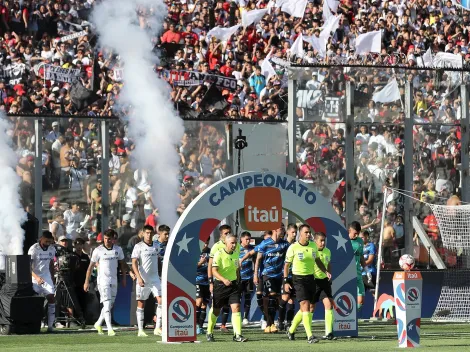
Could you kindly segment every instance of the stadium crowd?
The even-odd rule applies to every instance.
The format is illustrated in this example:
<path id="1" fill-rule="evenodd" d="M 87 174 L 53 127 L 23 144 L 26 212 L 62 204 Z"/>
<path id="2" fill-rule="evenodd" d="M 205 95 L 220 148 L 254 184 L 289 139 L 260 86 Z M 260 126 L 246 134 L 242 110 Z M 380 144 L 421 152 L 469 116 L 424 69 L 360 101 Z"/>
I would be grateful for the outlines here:
<path id="1" fill-rule="evenodd" d="M 271 7 L 272 1 L 209 1 L 167 0 L 168 12 L 162 28 L 152 28 L 156 50 L 162 57 L 154 71 L 167 81 L 175 107 L 183 117 L 205 117 L 267 121 L 285 120 L 287 115 L 287 69 L 291 62 L 303 62 L 291 54 L 292 45 L 299 34 L 318 36 L 327 16 L 342 14 L 339 27 L 328 40 L 326 58 L 320 58 L 317 51 L 307 42 L 303 43 L 306 62 L 333 63 L 340 60 L 358 64 L 399 64 L 414 67 L 427 50 L 459 54 L 469 63 L 468 43 L 470 24 L 467 12 L 447 1 L 340 1 L 336 12 L 327 9 L 322 0 L 308 1 L 303 18 L 295 18 L 275 6 L 253 25 L 240 29 L 226 42 L 206 38 L 209 30 L 216 26 L 227 27 L 240 23 L 243 12 Z M 122 66 L 119 56 L 108 49 L 97 46 L 92 24 L 87 20 L 95 2 L 80 0 L 46 1 L 45 0 L 1 1 L 0 88 L 0 109 L 11 114 L 54 114 L 71 118 L 43 119 L 43 176 L 44 202 L 51 231 L 57 239 L 63 234 L 72 240 L 89 232 L 91 236 L 99 236 L 101 205 L 101 177 L 100 162 L 103 148 L 110 148 L 111 223 L 123 235 L 120 243 L 125 249 L 144 224 L 158 225 L 158 212 L 150 196 L 151 187 L 145 170 L 135 170 L 131 165 L 134 142 L 128 138 L 126 124 L 122 122 L 110 122 L 110 146 L 102 146 L 98 119 L 113 115 L 125 118 L 126 109 L 118 104 L 120 91 L 125 83 L 120 78 Z M 316 91 L 318 98 L 311 109 L 296 108 L 299 119 L 298 158 L 298 176 L 320 188 L 322 192 L 331 192 L 335 208 L 342 217 L 345 208 L 344 185 L 345 166 L 344 119 L 340 109 L 326 114 L 328 97 L 343 104 L 347 79 L 355 83 L 356 165 L 355 207 L 357 220 L 369 230 L 372 241 L 377 241 L 380 229 L 382 188 L 385 184 L 398 189 L 404 189 L 402 155 L 404 134 L 403 87 L 406 80 L 413 81 L 415 129 L 414 196 L 426 202 L 438 202 L 459 190 L 460 130 L 458 123 L 461 113 L 458 84 L 450 73 L 436 74 L 432 71 L 352 68 L 348 69 L 326 68 L 316 70 L 311 79 L 305 82 L 305 89 Z M 178 148 L 180 156 L 181 204 L 177 210 L 181 213 L 201 190 L 227 175 L 225 127 L 222 123 L 192 122 L 185 124 L 186 132 Z M 19 160 L 17 171 L 22 178 L 21 192 L 24 208 L 33 213 L 34 182 L 33 161 L 35 140 L 33 119 L 12 116 L 8 118 L 14 126 L 12 133 Z M 387 225 L 391 228 L 388 243 L 397 257 L 403 245 L 403 197 L 397 197 L 387 210 Z M 374 30 L 382 31 L 382 53 L 359 57 L 353 54 L 357 35 Z M 371 96 L 385 85 L 393 75 L 398 79 L 403 100 L 390 103 L 374 103 Z M 425 205 L 416 202 L 417 214 L 434 240 L 439 244 L 439 235 L 435 220 Z M 265 59 L 270 61 L 276 73 L 265 77 L 260 67 Z M 62 76 L 47 76 L 51 66 L 60 67 Z"/>

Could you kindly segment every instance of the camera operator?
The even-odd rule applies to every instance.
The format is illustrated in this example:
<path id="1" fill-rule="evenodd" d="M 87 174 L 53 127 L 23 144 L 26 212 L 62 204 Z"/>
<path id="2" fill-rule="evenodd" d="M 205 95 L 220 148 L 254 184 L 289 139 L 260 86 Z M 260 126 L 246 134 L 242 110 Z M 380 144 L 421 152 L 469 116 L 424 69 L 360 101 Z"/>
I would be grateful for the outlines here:
<path id="1" fill-rule="evenodd" d="M 70 163 L 70 167 L 68 172 L 66 173 L 68 177 L 68 187 L 70 191 L 69 198 L 75 200 L 82 199 L 84 195 L 84 181 L 86 177 L 87 173 L 86 169 L 84 169 L 78 157 L 72 157 Z"/>
<path id="2" fill-rule="evenodd" d="M 75 253 L 67 249 L 68 241 L 65 236 L 61 236 L 56 247 L 57 266 L 56 289 L 56 301 L 60 312 L 64 312 L 68 322 L 70 318 L 75 317 L 83 327 L 85 326 L 82 309 L 80 305 L 76 294 L 75 285 L 77 272 L 80 268 L 80 257 Z"/>
<path id="3" fill-rule="evenodd" d="M 83 290 L 83 286 L 85 282 L 86 272 L 90 263 L 90 257 L 83 251 L 85 243 L 85 240 L 81 238 L 77 238 L 73 243 L 74 247 L 74 253 L 78 258 L 78 267 L 75 272 L 74 278 L 75 286 L 75 292 L 80 306 L 84 316 L 86 317 L 87 307 L 86 303 L 87 301 L 87 293 Z"/>

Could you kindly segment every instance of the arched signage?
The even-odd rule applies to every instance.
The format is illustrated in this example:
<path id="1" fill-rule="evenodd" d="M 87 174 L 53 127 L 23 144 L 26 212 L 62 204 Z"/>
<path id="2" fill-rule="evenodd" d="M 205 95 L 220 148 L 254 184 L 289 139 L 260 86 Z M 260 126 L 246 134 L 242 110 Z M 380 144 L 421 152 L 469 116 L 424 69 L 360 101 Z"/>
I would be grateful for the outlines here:
<path id="1" fill-rule="evenodd" d="M 204 243 L 222 220 L 240 209 L 244 209 L 243 214 L 247 230 L 273 230 L 281 221 L 281 209 L 288 211 L 312 227 L 314 231 L 320 231 L 327 234 L 327 246 L 332 252 L 333 291 L 335 303 L 335 321 L 334 328 L 336 336 L 357 336 L 356 300 L 357 296 L 355 262 L 351 244 L 346 230 L 329 202 L 305 183 L 288 175 L 268 172 L 246 172 L 223 179 L 209 187 L 194 200 L 181 216 L 171 233 L 164 260 L 162 277 L 163 317 L 163 342 L 185 342 L 196 341 L 195 287 L 196 267 Z"/>

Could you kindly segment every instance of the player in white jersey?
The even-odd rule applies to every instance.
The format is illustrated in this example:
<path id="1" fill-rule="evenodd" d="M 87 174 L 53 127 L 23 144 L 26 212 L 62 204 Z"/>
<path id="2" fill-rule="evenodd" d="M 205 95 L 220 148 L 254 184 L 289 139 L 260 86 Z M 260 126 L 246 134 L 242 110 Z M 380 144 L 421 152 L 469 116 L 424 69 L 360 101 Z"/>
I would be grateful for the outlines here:
<path id="1" fill-rule="evenodd" d="M 108 331 L 108 336 L 115 336 L 115 332 L 112 328 L 111 321 L 111 310 L 115 300 L 117 292 L 117 282 L 118 264 L 120 265 L 123 278 L 121 286 L 126 287 L 126 277 L 127 265 L 124 260 L 124 255 L 121 247 L 113 244 L 116 233 L 114 230 L 110 229 L 104 233 L 103 240 L 103 245 L 99 246 L 93 251 L 91 261 L 87 271 L 84 287 L 84 291 L 88 293 L 90 278 L 94 267 L 98 264 L 98 273 L 97 282 L 100 295 L 100 300 L 103 305 L 99 319 L 94 326 L 101 336 L 103 332 L 101 325 L 105 320 Z"/>
<path id="2" fill-rule="evenodd" d="M 158 252 L 160 248 L 158 244 L 153 241 L 154 230 L 152 226 L 147 225 L 143 227 L 143 241 L 135 245 L 132 254 L 132 268 L 137 280 L 136 289 L 137 309 L 136 313 L 138 325 L 138 337 L 147 337 L 144 331 L 144 312 L 145 302 L 152 293 L 156 300 L 156 309 L 161 303 L 161 282 L 158 274 L 159 260 Z M 156 325 L 154 332 L 156 336 L 158 333 Z"/>
<path id="3" fill-rule="evenodd" d="M 39 242 L 30 247 L 27 254 L 31 256 L 32 280 L 34 291 L 40 295 L 44 295 L 48 302 L 48 327 L 47 331 L 50 332 L 53 330 L 53 326 L 55 319 L 55 296 L 54 298 L 55 289 L 53 281 L 54 265 L 54 259 L 56 254 L 56 250 L 54 246 L 54 239 L 52 233 L 48 231 L 44 231 L 41 238 L 40 237 Z"/>

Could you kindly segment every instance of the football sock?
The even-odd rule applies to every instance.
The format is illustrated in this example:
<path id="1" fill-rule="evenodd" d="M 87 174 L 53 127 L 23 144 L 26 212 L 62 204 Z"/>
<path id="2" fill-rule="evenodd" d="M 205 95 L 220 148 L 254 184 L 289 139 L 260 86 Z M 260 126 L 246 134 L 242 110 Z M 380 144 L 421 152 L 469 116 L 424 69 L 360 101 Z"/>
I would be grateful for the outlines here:
<path id="1" fill-rule="evenodd" d="M 264 313 L 264 308 L 263 295 L 261 293 L 257 293 L 256 296 L 258 306 L 262 313 L 263 311 Z"/>
<path id="2" fill-rule="evenodd" d="M 359 304 L 358 302 L 357 308 L 358 312 L 360 312 L 362 308 L 362 304 Z"/>
<path id="3" fill-rule="evenodd" d="M 328 310 L 325 310 L 325 335 L 327 335 L 333 331 L 333 322 L 334 318 L 333 311 L 332 309 Z"/>
<path id="4" fill-rule="evenodd" d="M 200 316 L 199 321 L 199 326 L 202 328 L 206 319 L 206 308 L 201 308 Z"/>
<path id="5" fill-rule="evenodd" d="M 251 293 L 246 293 L 244 299 L 245 299 L 244 304 L 244 319 L 248 319 L 251 307 Z"/>
<path id="6" fill-rule="evenodd" d="M 201 312 L 201 308 L 200 307 L 196 307 L 196 322 L 199 326 Z"/>
<path id="7" fill-rule="evenodd" d="M 144 322 L 144 309 L 142 308 L 137 308 L 136 313 L 137 320 L 139 332 L 141 330 L 143 330 Z"/>
<path id="8" fill-rule="evenodd" d="M 230 311 L 230 307 L 228 306 L 224 306 L 221 311 L 222 311 L 222 319 L 221 324 L 224 326 L 226 326 L 229 316 Z"/>
<path id="9" fill-rule="evenodd" d="M 213 309 L 211 308 L 209 312 L 209 319 L 208 323 L 207 332 L 208 334 L 212 334 L 218 317 L 213 313 Z"/>
<path id="10" fill-rule="evenodd" d="M 295 332 L 298 326 L 302 320 L 303 316 L 303 313 L 300 309 L 294 317 L 292 321 L 292 323 L 289 329 L 290 334 L 295 333 Z"/>
<path id="11" fill-rule="evenodd" d="M 232 311 L 232 322 L 234 333 L 235 336 L 240 335 L 241 335 L 241 328 L 242 324 L 241 313 L 239 312 L 233 313 Z"/>
<path id="12" fill-rule="evenodd" d="M 109 301 L 107 301 L 103 303 L 103 314 L 104 318 L 108 331 L 112 330 L 111 315 L 111 302 Z"/>
<path id="13" fill-rule="evenodd" d="M 156 326 L 157 328 L 161 328 L 162 326 L 162 309 L 160 304 L 157 304 L 156 313 Z"/>
<path id="14" fill-rule="evenodd" d="M 52 328 L 54 324 L 55 318 L 55 303 L 53 304 L 48 304 L 48 328 Z"/>
<path id="15" fill-rule="evenodd" d="M 270 326 L 274 324 L 274 320 L 276 313 L 277 302 L 277 298 L 275 296 L 271 296 L 269 297 L 268 308 L 268 316 L 267 325 Z"/>
<path id="16" fill-rule="evenodd" d="M 104 311 L 102 307 L 101 312 L 99 318 L 96 323 L 97 325 L 101 326 L 103 324 L 104 318 L 104 313 L 103 313 Z"/>
<path id="17" fill-rule="evenodd" d="M 288 324 L 291 324 L 294 316 L 294 304 L 290 303 L 287 303 L 286 320 Z"/>
<path id="18" fill-rule="evenodd" d="M 278 320 L 281 324 L 282 323 L 285 321 L 286 313 L 286 309 L 287 301 L 285 301 L 281 299 L 279 306 L 279 315 Z"/>
<path id="19" fill-rule="evenodd" d="M 312 335 L 311 325 L 312 319 L 312 313 L 308 312 L 302 312 L 302 322 L 304 326 L 307 336 L 307 338 L 310 338 Z"/>

